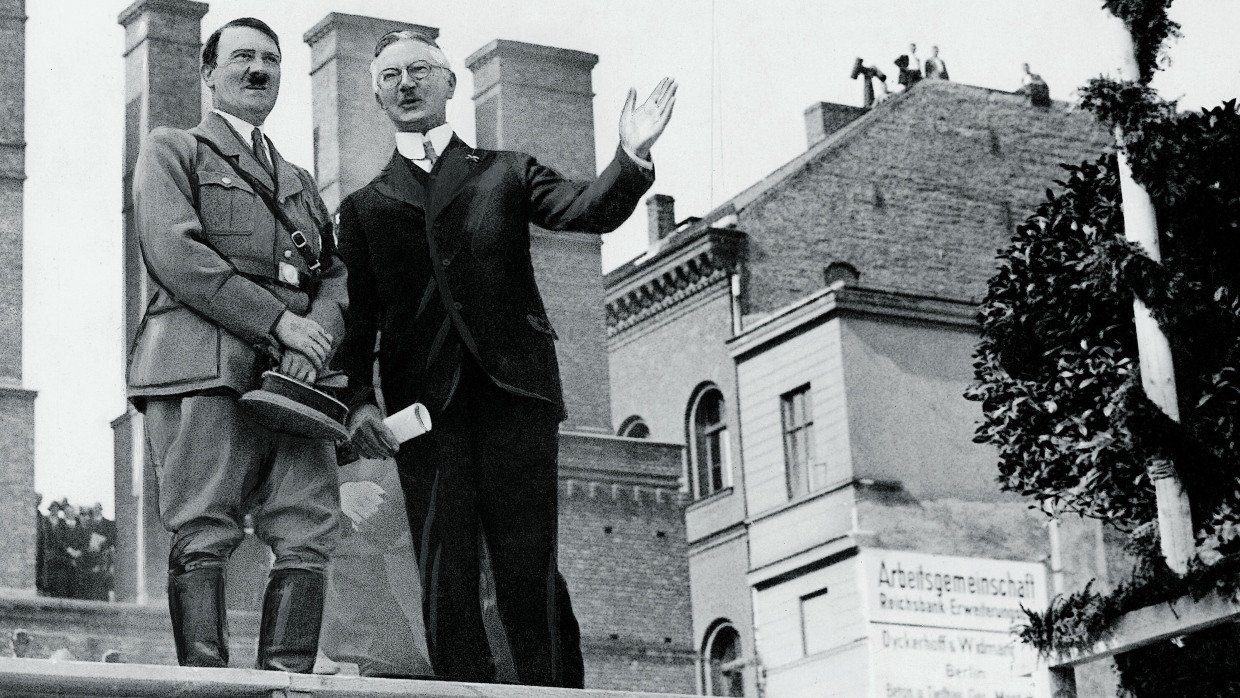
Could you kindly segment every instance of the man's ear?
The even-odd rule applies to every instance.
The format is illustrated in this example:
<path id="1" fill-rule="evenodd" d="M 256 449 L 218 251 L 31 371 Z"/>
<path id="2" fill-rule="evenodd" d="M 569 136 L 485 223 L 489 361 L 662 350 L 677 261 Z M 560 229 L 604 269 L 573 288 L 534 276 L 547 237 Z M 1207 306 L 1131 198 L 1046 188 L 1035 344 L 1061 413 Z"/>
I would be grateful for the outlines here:
<path id="1" fill-rule="evenodd" d="M 457 83 L 455 74 L 453 71 L 449 71 L 448 85 L 448 89 L 446 98 L 450 99 L 454 96 L 455 88 Z"/>
<path id="2" fill-rule="evenodd" d="M 214 89 L 213 78 L 214 71 L 216 66 L 203 65 L 200 70 L 200 73 L 203 81 L 207 86 L 209 88 Z"/>

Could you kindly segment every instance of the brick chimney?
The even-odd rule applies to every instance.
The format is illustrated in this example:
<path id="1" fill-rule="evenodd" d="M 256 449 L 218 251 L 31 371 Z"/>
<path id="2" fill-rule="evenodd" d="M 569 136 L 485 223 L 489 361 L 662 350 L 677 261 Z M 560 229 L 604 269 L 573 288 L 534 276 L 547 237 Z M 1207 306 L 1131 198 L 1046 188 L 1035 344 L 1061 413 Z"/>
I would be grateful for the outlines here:
<path id="1" fill-rule="evenodd" d="M 439 33 L 437 28 L 384 19 L 341 13 L 330 13 L 302 36 L 311 49 L 311 79 L 314 134 L 314 172 L 320 193 L 330 210 L 335 210 L 343 198 L 368 183 L 389 160 L 395 146 L 394 129 L 389 119 L 375 104 L 369 66 L 377 40 L 387 32 L 412 29 L 436 39 Z"/>
<path id="2" fill-rule="evenodd" d="M 825 102 L 818 102 L 808 107 L 804 112 L 805 118 L 807 138 L 807 147 L 812 147 L 864 114 L 868 111 L 861 107 Z"/>
<path id="3" fill-rule="evenodd" d="M 25 0 L 1 0 L 0 5 L 0 45 L 5 46 L 6 56 L 0 63 L 0 83 L 5 97 L 0 101 L 0 262 L 6 271 L 0 278 L 0 424 L 4 425 L 3 471 L 0 475 L 0 522 L 5 534 L 0 540 L 0 586 L 14 590 L 17 594 L 33 596 L 35 592 L 35 553 L 36 533 L 34 524 L 35 406 L 36 392 L 22 387 L 23 255 L 23 219 L 25 167 L 25 71 L 26 65 Z"/>
<path id="4" fill-rule="evenodd" d="M 648 197 L 646 201 L 648 216 L 649 250 L 653 250 L 657 248 L 660 241 L 668 236 L 675 228 L 674 198 L 670 195 L 660 194 L 654 194 Z"/>
<path id="5" fill-rule="evenodd" d="M 527 152 L 571 179 L 592 180 L 597 174 L 594 137 L 592 71 L 599 58 L 591 53 L 500 39 L 485 45 L 464 62 L 473 73 L 477 147 Z M 551 233 L 532 227 L 530 246 L 535 274 L 550 319 L 560 338 L 557 344 L 565 402 L 569 416 L 562 430 L 612 434 L 612 428 L 600 236 L 568 232 Z"/>
<path id="6" fill-rule="evenodd" d="M 120 13 L 117 21 L 124 29 L 125 107 L 122 183 L 123 316 L 125 349 L 134 335 L 151 292 L 140 254 L 132 204 L 132 180 L 141 142 L 154 127 L 190 128 L 199 123 L 203 114 L 203 89 L 200 77 L 201 21 L 209 9 L 206 3 L 187 0 L 137 0 Z M 144 602 L 164 595 L 169 537 L 158 518 L 156 473 L 146 451 L 141 416 L 131 408 L 113 421 L 115 519 L 118 531 L 115 560 L 115 588 L 118 600 Z"/>

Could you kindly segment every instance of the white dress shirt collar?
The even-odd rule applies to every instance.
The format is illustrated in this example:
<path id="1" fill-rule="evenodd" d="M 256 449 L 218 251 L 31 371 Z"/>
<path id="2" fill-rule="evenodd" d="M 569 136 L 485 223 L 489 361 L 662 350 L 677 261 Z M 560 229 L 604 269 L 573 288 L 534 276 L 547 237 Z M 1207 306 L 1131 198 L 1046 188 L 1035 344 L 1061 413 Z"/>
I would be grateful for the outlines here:
<path id="1" fill-rule="evenodd" d="M 434 147 L 437 156 L 442 155 L 451 141 L 454 131 L 450 123 L 445 123 L 437 127 L 433 128 L 425 134 L 413 132 L 396 132 L 396 144 L 398 152 L 404 157 L 420 165 L 426 165 L 423 169 L 429 170 L 429 165 L 426 160 L 423 141 L 428 138 Z"/>
<path id="2" fill-rule="evenodd" d="M 267 150 L 268 159 L 274 162 L 266 138 L 266 134 L 262 130 L 261 126 L 256 126 L 236 116 L 218 109 L 213 109 L 214 112 L 224 118 L 237 132 L 241 137 L 242 141 L 248 145 L 252 143 L 252 133 L 255 128 L 258 128 L 263 137 L 262 141 L 264 149 Z"/>

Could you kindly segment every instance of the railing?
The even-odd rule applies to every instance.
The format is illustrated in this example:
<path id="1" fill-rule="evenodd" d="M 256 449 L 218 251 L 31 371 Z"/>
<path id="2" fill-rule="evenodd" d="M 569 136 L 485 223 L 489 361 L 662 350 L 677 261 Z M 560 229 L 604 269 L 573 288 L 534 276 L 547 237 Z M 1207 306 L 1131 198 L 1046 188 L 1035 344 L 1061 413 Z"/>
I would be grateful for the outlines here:
<path id="1" fill-rule="evenodd" d="M 37 659 L 0 658 L 0 696 L 7 698 L 359 698 L 393 696 L 424 698 L 671 698 L 670 694 L 656 694 L 432 681 L 385 679 L 345 676 L 301 675 L 251 669 L 207 669 L 130 664 L 110 664 L 91 662 L 59 662 Z"/>
<path id="2" fill-rule="evenodd" d="M 1115 624 L 1106 638 L 1087 651 L 1078 651 L 1053 657 L 1048 663 L 1052 698 L 1076 698 L 1075 667 L 1141 648 L 1158 642 L 1240 620 L 1240 604 L 1221 596 L 1216 591 L 1198 600 L 1187 597 L 1129 612 Z"/>

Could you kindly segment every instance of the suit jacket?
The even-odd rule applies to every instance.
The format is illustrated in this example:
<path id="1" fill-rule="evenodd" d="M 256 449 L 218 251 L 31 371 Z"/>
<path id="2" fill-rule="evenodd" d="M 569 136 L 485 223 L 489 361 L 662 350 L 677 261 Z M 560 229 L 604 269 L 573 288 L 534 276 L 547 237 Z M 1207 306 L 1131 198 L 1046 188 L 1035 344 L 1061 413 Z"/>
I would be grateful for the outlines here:
<path id="1" fill-rule="evenodd" d="M 350 311 L 345 341 L 337 354 L 338 364 L 348 375 L 350 385 L 364 387 L 352 395 L 354 404 L 373 399 L 372 380 L 376 332 L 380 332 L 379 363 L 385 402 L 392 413 L 414 402 L 427 375 L 428 352 L 438 328 L 425 324 L 425 302 L 441 302 L 460 341 L 487 374 L 505 389 L 563 405 L 554 333 L 536 283 L 530 252 L 530 224 L 549 230 L 607 233 L 624 223 L 653 182 L 653 172 L 636 164 L 622 150 L 598 178 L 589 184 L 570 181 L 524 153 L 472 149 L 454 136 L 424 187 L 399 152 L 372 182 L 343 200 L 340 212 L 340 254 L 349 270 Z"/>
<path id="2" fill-rule="evenodd" d="M 144 141 L 135 170 L 133 188 L 134 214 L 142 258 L 155 288 L 130 348 L 127 382 L 130 399 L 221 389 L 243 392 L 253 388 L 267 361 L 259 357 L 280 350 L 272 330 L 284 310 L 314 319 L 339 342 L 344 332 L 344 313 L 347 306 L 346 269 L 328 245 L 327 257 L 334 262 L 322 275 L 314 298 L 304 288 L 280 282 L 279 266 L 282 261 L 308 275 L 308 267 L 268 208 L 232 166 L 194 138 L 195 133 L 208 137 L 236 165 L 276 190 L 279 206 L 309 239 L 316 253 L 323 257 L 323 235 L 331 235 L 330 217 L 309 174 L 284 160 L 272 147 L 275 182 L 223 118 L 213 112 L 192 130 L 155 128 Z"/>

